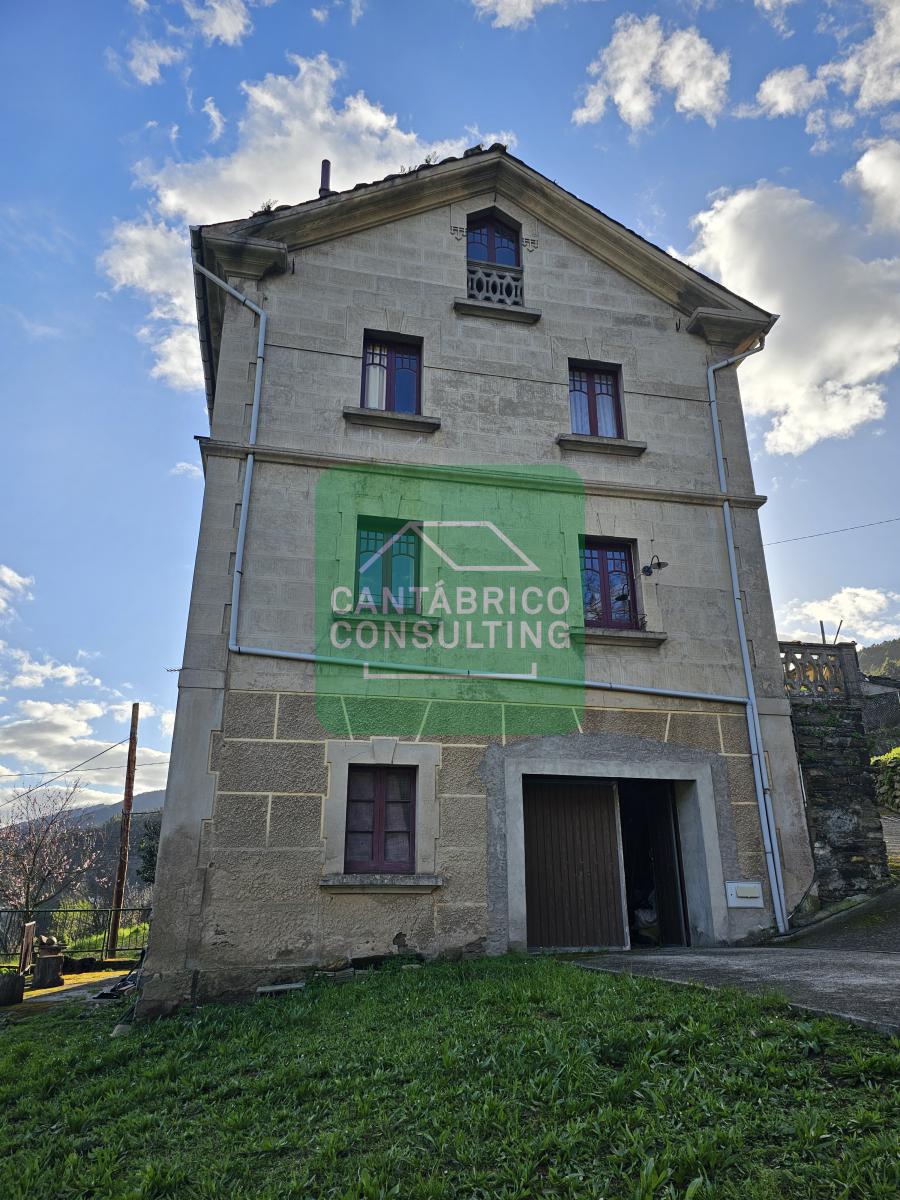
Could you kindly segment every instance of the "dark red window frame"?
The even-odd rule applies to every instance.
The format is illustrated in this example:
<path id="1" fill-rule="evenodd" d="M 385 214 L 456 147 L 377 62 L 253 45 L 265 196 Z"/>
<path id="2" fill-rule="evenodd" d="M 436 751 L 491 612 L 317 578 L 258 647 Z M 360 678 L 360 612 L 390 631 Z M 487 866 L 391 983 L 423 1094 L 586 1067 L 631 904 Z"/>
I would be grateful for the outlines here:
<path id="1" fill-rule="evenodd" d="M 637 601 L 634 566 L 633 543 L 584 537 L 580 549 L 583 605 L 585 626 L 589 628 L 641 628 L 642 622 Z"/>
<path id="2" fill-rule="evenodd" d="M 624 437 L 618 368 L 610 365 L 586 364 L 569 362 L 569 383 L 570 415 L 572 432 L 581 435 L 614 437 L 620 439 Z"/>
<path id="3" fill-rule="evenodd" d="M 422 350 L 421 343 L 394 341 L 373 335 L 366 335 L 364 342 L 360 400 L 360 407 L 374 411 L 400 412 L 414 414 L 421 414 L 421 388 Z M 368 371 L 369 366 L 384 366 L 386 374 L 385 399 L 384 409 L 380 409 L 367 403 Z M 413 405 L 398 403 L 401 398 L 401 385 L 404 378 L 412 381 L 414 392 Z"/>
<path id="4" fill-rule="evenodd" d="M 351 765 L 348 770 L 345 854 L 345 872 L 350 873 L 415 873 L 416 768 L 379 765 Z M 406 837 L 406 852 L 402 859 L 397 856 L 396 842 L 402 837 Z M 371 849 L 366 856 L 360 853 L 368 836 Z M 391 845 L 391 835 L 394 835 L 394 850 Z"/>
<path id="5" fill-rule="evenodd" d="M 467 256 L 469 260 L 516 268 L 521 267 L 521 253 L 519 232 L 511 225 L 494 216 L 488 215 L 480 217 L 469 217 L 467 224 Z M 506 257 L 512 257 L 513 261 L 505 261 Z M 498 253 L 502 256 L 498 261 Z"/>

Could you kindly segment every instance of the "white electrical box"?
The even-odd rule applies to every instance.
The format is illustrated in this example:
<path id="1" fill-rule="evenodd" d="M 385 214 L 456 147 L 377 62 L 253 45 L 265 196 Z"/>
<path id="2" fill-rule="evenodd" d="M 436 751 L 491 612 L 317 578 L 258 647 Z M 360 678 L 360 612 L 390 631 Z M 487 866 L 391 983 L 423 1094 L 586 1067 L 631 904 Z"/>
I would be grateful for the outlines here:
<path id="1" fill-rule="evenodd" d="M 727 906 L 736 908 L 743 907 L 760 908 L 764 907 L 762 882 L 756 881 L 730 881 L 725 884 L 726 888 Z"/>

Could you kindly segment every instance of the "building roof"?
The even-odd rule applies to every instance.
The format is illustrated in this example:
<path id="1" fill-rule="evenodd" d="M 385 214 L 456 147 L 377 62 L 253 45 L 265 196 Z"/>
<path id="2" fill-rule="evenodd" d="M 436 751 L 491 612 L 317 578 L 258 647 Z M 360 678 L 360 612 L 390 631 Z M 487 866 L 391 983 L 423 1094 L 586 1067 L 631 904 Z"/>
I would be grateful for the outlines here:
<path id="1" fill-rule="evenodd" d="M 555 183 L 496 143 L 488 148 L 474 147 L 459 157 L 452 157 L 306 201 L 259 212 L 248 218 L 191 228 L 192 253 L 197 260 L 218 275 L 259 279 L 266 274 L 286 271 L 291 251 L 438 208 L 484 191 L 495 191 L 684 314 L 686 330 L 737 352 L 747 347 L 771 328 L 777 318 L 691 267 Z M 195 289 L 208 404 L 211 413 L 224 306 L 223 293 L 195 273 Z"/>

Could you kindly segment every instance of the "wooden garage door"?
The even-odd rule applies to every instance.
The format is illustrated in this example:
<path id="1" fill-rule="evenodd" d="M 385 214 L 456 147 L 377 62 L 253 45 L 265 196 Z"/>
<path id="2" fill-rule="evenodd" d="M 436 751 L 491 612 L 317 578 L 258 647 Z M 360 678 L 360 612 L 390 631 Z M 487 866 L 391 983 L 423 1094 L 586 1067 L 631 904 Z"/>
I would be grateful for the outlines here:
<path id="1" fill-rule="evenodd" d="M 616 789 L 613 784 L 570 778 L 531 776 L 524 779 L 524 823 L 526 878 L 527 938 L 529 947 L 542 948 L 622 947 L 627 944 L 623 907 Z"/>

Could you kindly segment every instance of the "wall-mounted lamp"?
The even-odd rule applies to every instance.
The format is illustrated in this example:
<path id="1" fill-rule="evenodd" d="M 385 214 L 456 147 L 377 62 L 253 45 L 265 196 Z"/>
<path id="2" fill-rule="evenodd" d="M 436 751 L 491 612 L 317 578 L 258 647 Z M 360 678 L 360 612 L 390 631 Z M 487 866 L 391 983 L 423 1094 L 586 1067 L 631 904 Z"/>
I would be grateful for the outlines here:
<path id="1" fill-rule="evenodd" d="M 641 571 L 644 576 L 651 577 L 656 570 L 661 570 L 669 565 L 667 562 L 660 560 L 658 555 L 654 554 L 651 559 L 649 564 L 642 566 Z"/>

